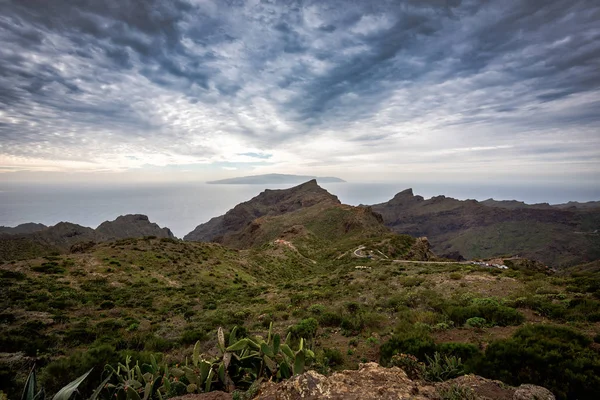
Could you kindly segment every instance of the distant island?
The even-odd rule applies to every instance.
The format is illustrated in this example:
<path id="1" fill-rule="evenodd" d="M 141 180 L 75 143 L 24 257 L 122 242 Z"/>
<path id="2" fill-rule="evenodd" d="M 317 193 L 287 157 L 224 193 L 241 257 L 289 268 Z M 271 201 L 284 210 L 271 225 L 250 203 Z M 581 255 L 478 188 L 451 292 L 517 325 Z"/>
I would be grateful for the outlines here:
<path id="1" fill-rule="evenodd" d="M 209 184 L 296 184 L 305 182 L 310 180 L 315 179 L 320 183 L 342 183 L 347 182 L 342 179 L 335 177 L 321 177 L 286 174 L 264 174 L 262 175 L 246 176 L 206 182 Z"/>

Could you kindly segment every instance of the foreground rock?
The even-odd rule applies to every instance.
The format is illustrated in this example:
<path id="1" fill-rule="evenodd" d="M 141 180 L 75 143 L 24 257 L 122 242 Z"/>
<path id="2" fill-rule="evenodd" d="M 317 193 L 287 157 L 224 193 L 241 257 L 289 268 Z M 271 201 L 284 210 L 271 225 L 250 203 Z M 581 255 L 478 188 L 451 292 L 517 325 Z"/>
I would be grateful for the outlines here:
<path id="1" fill-rule="evenodd" d="M 510 387 L 499 382 L 472 375 L 465 376 L 449 381 L 435 384 L 409 380 L 405 372 L 398 368 L 384 368 L 375 363 L 360 364 L 359 370 L 350 370 L 334 373 L 329 377 L 310 371 L 278 384 L 270 383 L 263 385 L 256 399 L 269 400 L 330 399 L 334 400 L 407 399 L 415 400 L 434 399 L 443 399 L 442 394 L 454 389 L 463 390 L 471 395 L 467 398 L 485 400 L 489 399 L 522 400 L 554 400 L 554 396 L 547 390 L 541 387 L 533 385 L 523 385 L 518 388 Z"/>

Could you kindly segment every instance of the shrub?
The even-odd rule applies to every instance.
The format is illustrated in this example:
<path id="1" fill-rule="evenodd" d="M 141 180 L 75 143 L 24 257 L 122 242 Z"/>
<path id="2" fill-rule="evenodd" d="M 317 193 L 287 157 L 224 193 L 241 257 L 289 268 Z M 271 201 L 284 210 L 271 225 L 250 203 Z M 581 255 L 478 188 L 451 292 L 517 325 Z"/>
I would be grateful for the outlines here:
<path id="1" fill-rule="evenodd" d="M 460 343 L 451 342 L 447 343 L 442 343 L 436 346 L 436 350 L 442 355 L 457 357 L 461 359 L 465 365 L 465 372 L 472 372 L 475 368 L 476 363 L 479 362 L 483 355 L 477 346 L 469 343 Z"/>
<path id="2" fill-rule="evenodd" d="M 525 319 L 522 313 L 513 308 L 501 305 L 495 299 L 473 299 L 470 305 L 463 307 L 458 306 L 451 307 L 447 310 L 448 316 L 452 321 L 459 325 L 465 324 L 467 320 L 476 317 L 486 319 L 488 326 L 499 326 L 518 325 L 524 322 Z"/>
<path id="3" fill-rule="evenodd" d="M 589 347 L 591 340 L 587 337 L 568 328 L 546 325 L 531 325 L 520 328 L 511 338 L 492 342 L 488 347 L 485 353 L 485 357 L 478 368 L 479 373 L 494 379 L 498 379 L 512 385 L 518 385 L 522 383 L 531 383 L 546 387 L 554 393 L 558 399 L 573 399 L 588 400 L 600 398 L 600 355 Z"/>
<path id="4" fill-rule="evenodd" d="M 321 315 L 325 312 L 326 308 L 321 304 L 312 304 L 308 309 L 309 312 L 314 315 Z"/>
<path id="5" fill-rule="evenodd" d="M 395 335 L 387 342 L 381 345 L 380 350 L 380 360 L 382 365 L 389 365 L 392 357 L 393 356 L 400 353 L 415 355 L 419 360 L 424 360 L 427 354 L 432 354 L 435 352 L 436 348 L 434 341 L 428 334 L 423 334 L 419 332 L 411 332 L 411 333 L 400 335 Z"/>
<path id="6" fill-rule="evenodd" d="M 339 313 L 329 312 L 327 311 L 317 316 L 317 319 L 320 325 L 323 326 L 332 327 L 336 327 L 340 325 L 342 321 L 342 317 Z"/>
<path id="7" fill-rule="evenodd" d="M 461 280 L 463 277 L 463 275 L 457 272 L 452 272 L 454 273 L 450 273 L 449 278 L 453 280 Z"/>
<path id="8" fill-rule="evenodd" d="M 288 328 L 288 333 L 289 331 L 294 339 L 298 339 L 303 338 L 307 340 L 313 339 L 316 335 L 318 327 L 318 321 L 313 318 L 308 318 L 300 321 L 299 323 Z"/>
<path id="9" fill-rule="evenodd" d="M 342 353 L 337 349 L 325 348 L 323 351 L 323 355 L 327 362 L 328 366 L 332 367 L 335 366 L 340 366 L 343 364 L 344 360 Z"/>
<path id="10" fill-rule="evenodd" d="M 468 319 L 465 324 L 466 326 L 476 328 L 482 328 L 485 326 L 486 322 L 487 321 L 483 318 L 478 317 L 474 317 Z"/>

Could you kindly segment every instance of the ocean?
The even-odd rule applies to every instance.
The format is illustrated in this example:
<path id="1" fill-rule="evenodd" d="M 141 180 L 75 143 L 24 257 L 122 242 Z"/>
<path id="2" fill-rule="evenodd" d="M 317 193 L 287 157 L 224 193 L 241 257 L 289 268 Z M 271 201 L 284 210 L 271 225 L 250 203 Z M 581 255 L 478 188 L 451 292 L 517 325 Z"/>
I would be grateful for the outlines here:
<path id="1" fill-rule="evenodd" d="M 94 228 L 106 220 L 113 220 L 120 215 L 136 213 L 148 215 L 151 221 L 171 229 L 177 237 L 183 237 L 199 224 L 224 213 L 236 205 L 257 195 L 266 188 L 275 189 L 287 188 L 295 185 L 221 185 L 198 183 L 87 185 L 49 185 L 17 183 L 0 184 L 0 226 L 14 226 L 28 221 L 52 225 L 63 220 Z M 439 195 L 461 199 L 485 200 L 491 197 L 498 200 L 514 199 L 530 203 L 547 202 L 553 204 L 574 201 L 587 201 L 600 200 L 600 188 L 575 185 L 503 185 L 487 184 L 483 185 L 439 183 L 366 183 L 351 182 L 319 184 L 345 203 L 353 205 L 382 203 L 390 199 L 397 193 L 411 186 L 415 194 L 428 198 Z"/>

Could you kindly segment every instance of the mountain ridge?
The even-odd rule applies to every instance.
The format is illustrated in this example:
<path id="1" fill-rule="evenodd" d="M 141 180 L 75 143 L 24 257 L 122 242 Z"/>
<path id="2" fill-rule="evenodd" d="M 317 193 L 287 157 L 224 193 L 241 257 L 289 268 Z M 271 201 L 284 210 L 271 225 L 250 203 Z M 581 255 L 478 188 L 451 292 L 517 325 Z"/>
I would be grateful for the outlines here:
<path id="1" fill-rule="evenodd" d="M 138 214 L 121 215 L 112 221 L 105 221 L 95 229 L 68 222 L 60 222 L 56 224 L 33 232 L 14 234 L 0 234 L 0 261 L 46 255 L 70 251 L 73 246 L 83 243 L 96 243 L 135 237 L 154 236 L 162 238 L 176 238 L 168 228 L 161 228 L 156 224 L 150 222 L 147 216 Z"/>
<path id="2" fill-rule="evenodd" d="M 426 199 L 413 193 L 411 188 L 399 192 L 389 201 L 373 205 L 373 209 L 382 215 L 386 225 L 396 232 L 409 234 L 413 236 L 426 236 L 430 239 L 434 252 L 441 254 L 458 252 L 467 259 L 501 256 L 508 254 L 519 254 L 557 266 L 568 266 L 591 261 L 600 258 L 600 239 L 593 233 L 600 223 L 600 211 L 593 208 L 582 209 L 574 207 L 564 208 L 541 204 L 529 205 L 516 201 L 497 201 L 489 199 L 481 202 L 474 200 L 459 200 L 441 195 Z"/>

